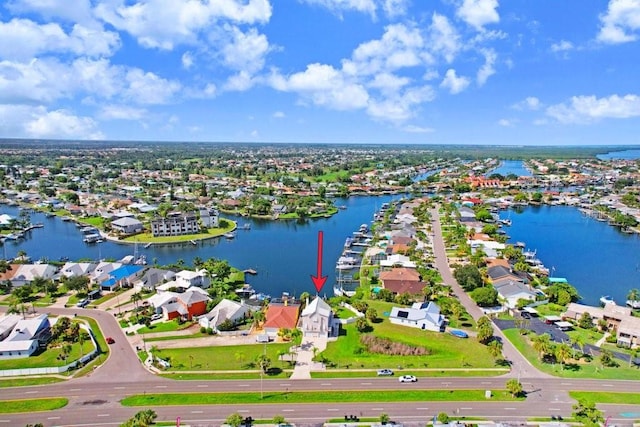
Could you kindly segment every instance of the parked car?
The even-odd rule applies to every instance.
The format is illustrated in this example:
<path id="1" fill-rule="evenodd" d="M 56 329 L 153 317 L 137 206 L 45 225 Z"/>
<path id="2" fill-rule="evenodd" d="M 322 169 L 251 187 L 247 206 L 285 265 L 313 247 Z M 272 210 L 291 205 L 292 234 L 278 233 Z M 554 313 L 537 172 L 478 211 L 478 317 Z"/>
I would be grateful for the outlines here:
<path id="1" fill-rule="evenodd" d="M 394 372 L 390 369 L 381 369 L 377 371 L 377 375 L 380 376 L 390 376 L 394 375 Z"/>
<path id="2" fill-rule="evenodd" d="M 90 301 L 87 299 L 81 299 L 76 305 L 77 307 L 82 308 L 86 307 L 89 303 Z"/>
<path id="3" fill-rule="evenodd" d="M 110 344 L 114 344 L 115 342 L 115 340 L 111 337 L 107 337 L 106 340 L 107 343 Z"/>
<path id="4" fill-rule="evenodd" d="M 157 314 L 153 314 L 150 319 L 153 321 L 158 320 L 163 318 L 163 315 L 160 313 L 155 313 Z"/>
<path id="5" fill-rule="evenodd" d="M 417 378 L 413 375 L 403 375 L 398 378 L 399 382 L 417 382 Z"/>

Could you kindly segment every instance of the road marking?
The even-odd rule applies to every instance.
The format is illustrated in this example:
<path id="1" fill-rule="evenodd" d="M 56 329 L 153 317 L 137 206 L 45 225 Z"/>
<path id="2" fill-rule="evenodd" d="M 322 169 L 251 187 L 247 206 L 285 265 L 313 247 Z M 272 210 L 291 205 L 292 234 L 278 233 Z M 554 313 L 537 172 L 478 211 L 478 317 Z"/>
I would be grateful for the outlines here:
<path id="1" fill-rule="evenodd" d="M 291 385 L 290 383 L 281 383 L 280 386 L 282 386 L 287 387 Z"/>
<path id="2" fill-rule="evenodd" d="M 429 410 L 429 408 L 427 407 L 420 407 L 416 408 L 416 410 Z"/>
<path id="3" fill-rule="evenodd" d="M 194 414 L 200 414 L 204 412 L 202 411 L 196 410 L 194 410 L 192 411 L 190 412 Z"/>
<path id="4" fill-rule="evenodd" d="M 561 385 L 568 386 L 572 385 L 572 383 L 570 383 L 562 382 Z"/>
<path id="5" fill-rule="evenodd" d="M 54 417 L 49 417 L 46 419 L 50 420 L 53 420 L 60 419 L 60 417 L 56 416 Z"/>
<path id="6" fill-rule="evenodd" d="M 248 387 L 251 385 L 247 384 L 238 384 L 239 387 Z"/>
<path id="7" fill-rule="evenodd" d="M 9 423 L 12 421 L 10 420 L 0 420 L 0 423 Z"/>
<path id="8" fill-rule="evenodd" d="M 206 388 L 209 386 L 206 384 L 200 384 L 196 386 L 202 388 Z"/>
<path id="9" fill-rule="evenodd" d="M 283 412 L 294 412 L 294 409 L 282 409 Z"/>
<path id="10" fill-rule="evenodd" d="M 330 386 L 333 384 L 331 383 L 322 383 L 319 385 L 324 386 Z"/>
<path id="11" fill-rule="evenodd" d="M 29 391 L 25 392 L 25 394 L 35 394 L 40 392 L 38 391 Z"/>
<path id="12" fill-rule="evenodd" d="M 108 417 L 111 415 L 109 414 L 98 414 L 95 416 L 100 417 Z"/>
<path id="13" fill-rule="evenodd" d="M 489 384 L 493 384 L 491 382 L 483 381 L 485 382 L 481 382 L 481 384 L 486 384 L 484 385 Z"/>
<path id="14" fill-rule="evenodd" d="M 460 410 L 471 410 L 474 408 L 470 407 L 461 407 Z"/>
<path id="15" fill-rule="evenodd" d="M 561 409 L 555 408 L 550 408 L 547 410 L 552 411 L 561 411 Z"/>
<path id="16" fill-rule="evenodd" d="M 448 382 L 441 382 L 442 385 L 450 385 L 450 383 Z"/>
<path id="17" fill-rule="evenodd" d="M 372 383 L 370 382 L 365 382 L 361 383 L 361 385 L 372 385 Z"/>
<path id="18" fill-rule="evenodd" d="M 502 409 L 506 410 L 516 410 L 516 408 L 512 407 L 506 407 Z"/>
<path id="19" fill-rule="evenodd" d="M 126 388 L 122 386 L 117 386 L 113 388 L 117 390 L 122 390 Z"/>
<path id="20" fill-rule="evenodd" d="M 75 388 L 73 389 L 68 390 L 72 392 L 78 391 L 80 391 L 83 389 L 77 388 Z"/>
<path id="21" fill-rule="evenodd" d="M 376 408 L 371 408 L 371 410 L 375 410 L 377 411 L 384 410 L 384 408 L 378 407 Z"/>
<path id="22" fill-rule="evenodd" d="M 337 408 L 329 408 L 325 410 L 330 411 L 334 412 L 340 410 Z"/>
<path id="23" fill-rule="evenodd" d="M 237 412 L 242 413 L 246 413 L 251 411 L 248 410 L 238 410 Z"/>
<path id="24" fill-rule="evenodd" d="M 613 385 L 611 384 L 601 384 L 601 386 L 606 387 L 613 387 Z"/>

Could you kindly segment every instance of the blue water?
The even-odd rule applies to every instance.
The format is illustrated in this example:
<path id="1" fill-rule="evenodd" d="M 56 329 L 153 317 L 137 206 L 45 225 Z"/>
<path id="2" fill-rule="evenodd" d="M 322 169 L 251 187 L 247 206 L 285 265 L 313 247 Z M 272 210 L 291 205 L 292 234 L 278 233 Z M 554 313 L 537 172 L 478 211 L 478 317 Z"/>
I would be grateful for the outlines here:
<path id="1" fill-rule="evenodd" d="M 254 269 L 259 273 L 255 276 L 247 275 L 247 279 L 257 291 L 277 296 L 286 291 L 295 296 L 305 291 L 315 294 L 315 288 L 309 276 L 316 274 L 317 266 L 318 231 L 323 231 L 323 274 L 329 277 L 320 295 L 332 296 L 335 282 L 335 263 L 341 254 L 345 240 L 364 223 L 370 224 L 374 214 L 382 204 L 401 197 L 401 195 L 388 196 L 366 196 L 334 200 L 337 206 L 343 205 L 348 207 L 332 217 L 301 222 L 293 220 L 269 221 L 222 215 L 239 223 L 235 239 L 229 240 L 223 237 L 204 241 L 196 245 L 186 244 L 165 246 L 137 247 L 138 254 L 144 254 L 150 264 L 157 260 L 159 265 L 171 264 L 181 259 L 189 266 L 195 257 L 225 259 L 234 267 L 241 269 Z M 7 241 L 1 249 L 5 259 L 16 257 L 18 251 L 23 250 L 35 261 L 44 257 L 54 261 L 64 256 L 72 260 L 87 259 L 95 260 L 105 258 L 120 259 L 135 252 L 134 246 L 105 242 L 97 244 L 85 244 L 82 240 L 82 234 L 72 222 L 64 222 L 57 218 L 46 218 L 42 213 L 32 213 L 31 223 L 43 222 L 45 227 L 28 232 L 26 239 L 17 242 Z M 17 207 L 1 206 L 0 211 L 16 217 L 19 213 Z M 251 230 L 241 229 L 244 223 L 251 223 Z"/>
<path id="2" fill-rule="evenodd" d="M 489 176 L 493 174 L 499 174 L 503 176 L 506 176 L 510 174 L 513 174 L 517 176 L 532 176 L 531 172 L 524 167 L 523 161 L 517 160 L 502 160 L 500 166 L 488 172 L 485 176 Z"/>
<path id="3" fill-rule="evenodd" d="M 619 305 L 624 305 L 628 291 L 633 288 L 640 288 L 640 237 L 636 234 L 627 234 L 620 232 L 617 228 L 584 216 L 577 208 L 556 206 L 542 206 L 538 207 L 528 207 L 519 213 L 513 210 L 501 213 L 502 218 L 510 217 L 513 226 L 505 228 L 511 243 L 518 241 L 526 243 L 527 250 L 537 250 L 537 256 L 551 272 L 552 276 L 565 278 L 580 292 L 583 304 L 598 305 L 601 295 L 611 295 Z"/>
<path id="4" fill-rule="evenodd" d="M 628 149 L 630 150 L 617 151 L 599 155 L 595 157 L 601 160 L 609 160 L 620 159 L 629 160 L 640 159 L 640 149 Z"/>

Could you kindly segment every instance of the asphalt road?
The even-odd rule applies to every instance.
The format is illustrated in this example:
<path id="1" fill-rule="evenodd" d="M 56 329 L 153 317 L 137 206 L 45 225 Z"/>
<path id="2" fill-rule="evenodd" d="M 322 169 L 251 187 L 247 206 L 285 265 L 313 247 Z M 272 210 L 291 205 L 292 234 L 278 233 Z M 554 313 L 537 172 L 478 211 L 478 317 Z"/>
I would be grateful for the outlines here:
<path id="1" fill-rule="evenodd" d="M 494 332 L 503 339 L 505 357 L 511 362 L 512 370 L 510 374 L 500 377 L 462 378 L 419 378 L 419 382 L 399 384 L 396 378 L 360 378 L 297 380 L 262 380 L 176 381 L 155 376 L 143 367 L 113 315 L 101 310 L 51 308 L 42 311 L 57 315 L 85 315 L 97 320 L 104 335 L 113 337 L 115 341 L 107 361 L 88 376 L 58 384 L 0 389 L 2 400 L 67 396 L 70 400 L 66 408 L 42 413 L 0 414 L 0 426 L 22 426 L 39 422 L 46 426 L 73 426 L 118 425 L 143 408 L 126 408 L 119 403 L 122 398 L 130 395 L 150 393 L 225 392 L 261 391 L 267 393 L 290 391 L 314 391 L 339 395 L 344 390 L 450 389 L 503 389 L 507 379 L 517 376 L 523 384 L 528 399 L 522 402 L 441 402 L 300 404 L 218 405 L 203 406 L 153 407 L 161 421 L 180 418 L 181 425 L 202 426 L 218 426 L 233 412 L 259 419 L 269 419 L 278 414 L 299 426 L 318 426 L 328 419 L 354 415 L 361 417 L 378 417 L 383 413 L 389 414 L 392 420 L 403 423 L 407 427 L 421 427 L 440 411 L 459 416 L 479 416 L 498 421 L 521 424 L 533 416 L 570 416 L 574 402 L 568 395 L 568 390 L 620 391 L 640 393 L 640 381 L 559 379 L 539 372 L 502 336 L 499 328 Z M 448 266 L 437 215 L 433 215 L 434 221 L 434 252 L 438 269 L 472 316 L 477 319 L 482 313 L 455 281 Z M 640 418 L 640 408 L 629 405 L 597 405 L 611 418 L 610 423 L 631 426 L 634 419 Z"/>

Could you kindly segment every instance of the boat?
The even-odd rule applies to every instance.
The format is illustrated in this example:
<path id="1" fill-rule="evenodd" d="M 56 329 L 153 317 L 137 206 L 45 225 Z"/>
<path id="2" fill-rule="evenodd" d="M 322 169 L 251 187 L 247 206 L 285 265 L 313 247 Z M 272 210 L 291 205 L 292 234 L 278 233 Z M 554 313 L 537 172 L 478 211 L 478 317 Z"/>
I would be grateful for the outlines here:
<path id="1" fill-rule="evenodd" d="M 347 206 L 345 205 L 341 205 L 337 207 L 342 210 L 346 210 L 347 208 Z"/>
<path id="2" fill-rule="evenodd" d="M 627 300 L 625 304 L 633 309 L 640 309 L 640 300 Z"/>
<path id="3" fill-rule="evenodd" d="M 45 212 L 45 217 L 50 218 L 55 217 L 55 214 L 51 212 L 47 212 L 46 214 Z"/>
<path id="4" fill-rule="evenodd" d="M 224 234 L 224 237 L 228 239 L 232 239 L 235 238 L 235 233 L 233 232 L 229 232 Z"/>
<path id="5" fill-rule="evenodd" d="M 599 299 L 602 304 L 605 305 L 609 304 L 616 305 L 616 304 L 612 297 L 608 295 L 607 295 L 600 297 L 600 299 Z"/>
<path id="6" fill-rule="evenodd" d="M 243 229 L 245 230 L 249 230 L 251 229 L 251 225 L 250 223 L 246 223 L 243 225 Z"/>
<path id="7" fill-rule="evenodd" d="M 67 222 L 71 221 L 72 219 L 72 218 L 67 216 L 63 216 L 61 219 L 62 221 Z"/>
<path id="8" fill-rule="evenodd" d="M 501 219 L 500 222 L 503 225 L 507 226 L 511 226 L 512 224 L 511 220 L 509 219 Z"/>
<path id="9" fill-rule="evenodd" d="M 147 264 L 146 257 L 145 255 L 140 255 L 134 262 L 135 265 L 145 265 Z"/>
<path id="10" fill-rule="evenodd" d="M 250 298 L 257 293 L 255 291 L 250 284 L 243 284 L 241 288 L 236 289 L 235 292 L 239 297 L 243 299 Z"/>

